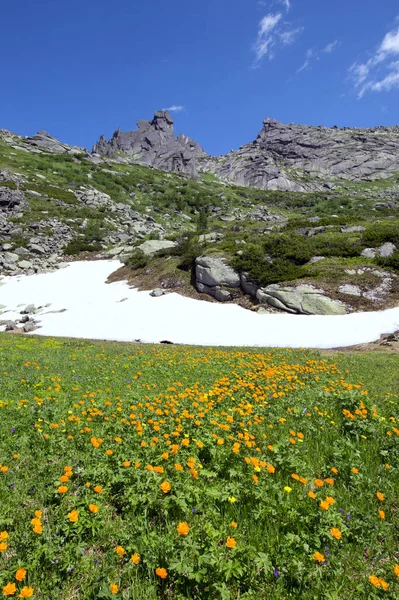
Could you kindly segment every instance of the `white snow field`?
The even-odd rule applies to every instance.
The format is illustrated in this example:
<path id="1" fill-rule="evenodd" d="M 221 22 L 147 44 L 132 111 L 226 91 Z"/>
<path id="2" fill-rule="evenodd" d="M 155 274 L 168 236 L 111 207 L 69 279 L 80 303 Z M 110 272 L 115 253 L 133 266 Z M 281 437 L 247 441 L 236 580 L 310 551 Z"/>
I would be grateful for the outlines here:
<path id="1" fill-rule="evenodd" d="M 384 333 L 392 333 L 399 329 L 399 307 L 379 312 L 357 313 L 341 316 L 304 316 L 284 314 L 257 314 L 233 304 L 219 304 L 190 299 L 173 292 L 157 298 L 150 297 L 149 292 L 142 292 L 129 288 L 126 282 L 105 283 L 108 276 L 122 265 L 116 260 L 70 263 L 65 268 L 46 274 L 3 277 L 0 281 L 0 305 L 4 305 L 0 320 L 13 320 L 20 317 L 20 311 L 31 303 L 37 307 L 52 303 L 35 316 L 41 327 L 33 333 L 37 335 L 124 341 L 138 340 L 155 343 L 165 340 L 180 344 L 219 346 L 244 346 L 308 348 L 330 348 L 348 346 L 377 340 Z M 67 309 L 60 313 L 51 313 L 62 309 Z"/>

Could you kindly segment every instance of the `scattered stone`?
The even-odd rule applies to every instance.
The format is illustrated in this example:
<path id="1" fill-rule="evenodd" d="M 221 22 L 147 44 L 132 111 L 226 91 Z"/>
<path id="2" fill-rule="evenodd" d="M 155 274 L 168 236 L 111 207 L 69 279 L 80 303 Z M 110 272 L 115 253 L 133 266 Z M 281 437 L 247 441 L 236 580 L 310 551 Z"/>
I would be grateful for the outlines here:
<path id="1" fill-rule="evenodd" d="M 229 287 L 236 288 L 240 286 L 240 276 L 235 270 L 225 263 L 225 259 L 203 256 L 197 258 L 195 270 L 196 274 L 196 281 L 209 287 L 219 286 L 223 285 Z"/>
<path id="2" fill-rule="evenodd" d="M 32 304 L 28 304 L 24 309 L 20 311 L 20 314 L 34 314 L 36 310 L 35 306 Z"/>
<path id="3" fill-rule="evenodd" d="M 376 257 L 377 251 L 375 248 L 366 248 L 361 252 L 361 256 L 363 257 L 372 259 Z"/>
<path id="4" fill-rule="evenodd" d="M 165 249 L 169 249 L 174 247 L 178 244 L 176 242 L 165 240 L 148 240 L 139 246 L 139 247 L 147 257 L 158 252 Z"/>
<path id="5" fill-rule="evenodd" d="M 361 232 L 365 230 L 366 228 L 363 226 L 343 226 L 345 227 L 341 227 L 341 232 L 344 233 L 350 233 Z"/>
<path id="6" fill-rule="evenodd" d="M 397 248 L 396 247 L 393 243 L 389 242 L 387 242 L 378 248 L 378 253 L 380 257 L 387 258 L 393 255 Z"/>
<path id="7" fill-rule="evenodd" d="M 23 328 L 24 332 L 27 333 L 34 331 L 36 328 L 36 326 L 34 322 L 30 321 L 26 323 L 25 324 Z"/>
<path id="8" fill-rule="evenodd" d="M 339 287 L 339 292 L 343 294 L 349 295 L 356 296 L 360 297 L 362 294 L 361 290 L 358 286 L 347 284 L 346 284 Z"/>
<path id="9" fill-rule="evenodd" d="M 164 295 L 165 295 L 165 291 L 163 289 L 157 288 L 150 292 L 150 296 L 153 297 L 160 297 Z"/>

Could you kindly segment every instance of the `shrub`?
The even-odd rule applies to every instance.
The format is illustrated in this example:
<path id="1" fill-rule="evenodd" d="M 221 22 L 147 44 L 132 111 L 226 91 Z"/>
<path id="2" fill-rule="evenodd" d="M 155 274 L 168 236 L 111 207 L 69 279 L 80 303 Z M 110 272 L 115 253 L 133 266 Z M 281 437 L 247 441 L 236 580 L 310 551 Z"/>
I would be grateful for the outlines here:
<path id="1" fill-rule="evenodd" d="M 76 255 L 82 252 L 93 252 L 97 251 L 101 249 L 101 245 L 98 243 L 88 243 L 87 240 L 80 238 L 73 238 L 64 249 L 64 255 Z"/>
<path id="2" fill-rule="evenodd" d="M 145 268 L 147 265 L 149 260 L 142 250 L 138 248 L 134 250 L 132 254 L 126 262 L 126 264 L 130 266 L 134 269 L 138 269 Z"/>
<path id="3" fill-rule="evenodd" d="M 395 244 L 399 244 L 399 228 L 397 223 L 377 223 L 370 226 L 363 232 L 362 241 L 365 246 L 375 247 L 383 244 L 387 242 L 391 242 Z"/>

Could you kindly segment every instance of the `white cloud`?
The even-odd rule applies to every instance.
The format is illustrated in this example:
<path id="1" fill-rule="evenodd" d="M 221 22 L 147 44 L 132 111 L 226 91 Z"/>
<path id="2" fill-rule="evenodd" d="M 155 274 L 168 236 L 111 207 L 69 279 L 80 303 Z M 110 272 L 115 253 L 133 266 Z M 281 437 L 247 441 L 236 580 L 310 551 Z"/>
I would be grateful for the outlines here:
<path id="1" fill-rule="evenodd" d="M 334 40 L 334 41 L 328 44 L 323 48 L 322 52 L 329 53 L 333 52 L 339 45 L 340 42 L 338 40 Z"/>
<path id="2" fill-rule="evenodd" d="M 253 49 L 256 56 L 253 67 L 257 67 L 266 55 L 271 60 L 277 47 L 292 44 L 303 31 L 302 27 L 295 28 L 290 23 L 283 21 L 283 16 L 281 12 L 271 13 L 264 16 L 259 22 L 257 39 L 253 45 Z"/>
<path id="3" fill-rule="evenodd" d="M 181 105 L 173 105 L 167 108 L 163 108 L 162 110 L 172 112 L 180 112 L 185 110 L 185 107 Z"/>
<path id="4" fill-rule="evenodd" d="M 281 2 L 285 7 L 287 11 L 289 11 L 291 7 L 290 0 L 281 0 Z"/>
<path id="5" fill-rule="evenodd" d="M 300 66 L 297 70 L 297 73 L 299 73 L 305 70 L 309 67 L 310 61 L 314 54 L 314 53 L 313 49 L 308 49 L 305 56 L 306 56 L 305 60 L 301 67 Z"/>
<path id="6" fill-rule="evenodd" d="M 254 45 L 254 49 L 256 54 L 256 62 L 260 62 L 264 56 L 269 55 L 269 58 L 273 57 L 271 51 L 276 42 L 275 35 L 273 32 L 283 16 L 280 12 L 276 14 L 268 14 L 262 18 L 259 24 L 258 34 L 257 39 Z"/>
<path id="7" fill-rule="evenodd" d="M 362 98 L 366 92 L 370 91 L 379 92 L 383 91 L 388 92 L 395 88 L 399 87 L 399 61 L 388 63 L 388 59 L 394 55 L 399 55 L 399 28 L 387 33 L 374 54 L 366 63 L 353 63 L 349 69 L 349 74 L 355 87 L 358 91 L 358 98 Z"/>
<path id="8" fill-rule="evenodd" d="M 299 27 L 294 29 L 284 31 L 280 34 L 280 38 L 283 45 L 288 45 L 293 43 L 299 35 L 303 32 L 304 28 L 303 27 Z"/>

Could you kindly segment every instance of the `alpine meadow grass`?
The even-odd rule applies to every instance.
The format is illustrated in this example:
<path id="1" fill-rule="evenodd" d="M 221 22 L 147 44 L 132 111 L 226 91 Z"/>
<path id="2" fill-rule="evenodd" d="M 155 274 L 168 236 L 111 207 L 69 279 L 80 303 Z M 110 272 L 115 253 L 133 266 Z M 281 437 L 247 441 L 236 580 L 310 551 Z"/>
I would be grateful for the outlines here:
<path id="1" fill-rule="evenodd" d="M 282 599 L 396 599 L 399 595 L 399 484 L 398 471 L 399 439 L 398 358 L 378 355 L 335 355 L 301 350 L 233 349 L 118 344 L 0 335 L 0 592 L 4 597 L 93 600 L 101 598 L 182 600 L 186 599 L 257 600 Z"/>

